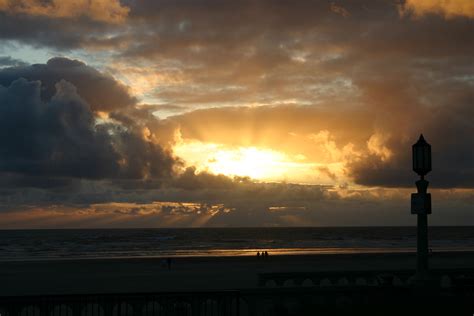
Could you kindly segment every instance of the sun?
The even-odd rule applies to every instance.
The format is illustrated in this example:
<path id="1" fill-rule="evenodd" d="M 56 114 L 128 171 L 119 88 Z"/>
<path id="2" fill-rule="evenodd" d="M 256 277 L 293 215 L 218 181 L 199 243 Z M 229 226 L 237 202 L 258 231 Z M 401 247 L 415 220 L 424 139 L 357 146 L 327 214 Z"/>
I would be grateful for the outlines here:
<path id="1" fill-rule="evenodd" d="M 246 176 L 253 179 L 268 180 L 273 179 L 281 175 L 283 170 L 287 170 L 288 158 L 285 154 L 274 150 L 254 147 L 231 147 L 218 144 L 193 141 L 189 142 L 183 142 L 173 148 L 177 155 L 185 159 L 188 164 L 196 166 L 200 171 L 204 170 L 216 174 L 223 174 L 227 176 Z"/>
<path id="2" fill-rule="evenodd" d="M 281 171 L 283 166 L 286 162 L 286 157 L 281 153 L 267 149 L 261 149 L 254 147 L 242 147 L 234 149 L 225 149 L 216 151 L 211 160 L 209 160 L 208 165 L 209 170 L 217 174 L 222 174 L 240 176 L 247 176 L 256 179 L 270 179 L 278 175 Z"/>
<path id="3" fill-rule="evenodd" d="M 269 181 L 273 182 L 278 181 L 290 181 L 302 183 L 310 183 L 314 180 L 316 164 L 306 161 L 304 155 L 297 155 L 293 156 L 283 152 L 267 148 L 263 148 L 251 146 L 246 147 L 236 146 L 228 146 L 220 144 L 196 141 L 182 141 L 173 148 L 176 155 L 184 159 L 187 166 L 195 166 L 199 171 L 206 171 L 215 174 L 222 174 L 228 176 L 234 176 L 249 177 L 255 180 Z"/>

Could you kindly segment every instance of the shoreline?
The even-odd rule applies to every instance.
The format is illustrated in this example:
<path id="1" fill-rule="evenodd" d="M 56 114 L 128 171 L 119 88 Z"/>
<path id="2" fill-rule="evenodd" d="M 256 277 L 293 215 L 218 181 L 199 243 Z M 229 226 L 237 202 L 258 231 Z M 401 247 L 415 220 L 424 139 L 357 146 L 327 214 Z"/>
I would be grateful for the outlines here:
<path id="1" fill-rule="evenodd" d="M 415 253 L 375 253 L 371 254 L 335 254 L 313 255 L 282 255 L 265 258 L 257 258 L 253 256 L 241 257 L 190 257 L 173 259 L 170 271 L 163 265 L 162 258 L 91 259 L 87 260 L 69 260 L 17 262 L 0 262 L 0 279 L 3 285 L 0 289 L 0 296 L 27 295 L 73 294 L 82 293 L 122 293 L 145 292 L 228 290 L 249 289 L 258 288 L 258 277 L 259 273 L 318 272 L 339 271 L 343 272 L 388 270 L 392 271 L 407 270 L 415 270 L 416 258 Z M 474 267 L 474 252 L 438 252 L 430 258 L 430 269 L 462 269 Z"/>
<path id="2" fill-rule="evenodd" d="M 35 257 L 22 258 L 0 259 L 0 263 L 19 262 L 69 261 L 98 260 L 138 260 L 142 259 L 159 260 L 163 260 L 168 258 L 177 259 L 189 259 L 193 258 L 200 259 L 211 258 L 215 259 L 220 258 L 256 258 L 257 252 L 266 251 L 273 257 L 287 257 L 323 256 L 352 255 L 403 254 L 416 254 L 416 248 L 412 249 L 400 248 L 323 248 L 306 249 L 304 248 L 282 249 L 275 249 L 226 249 L 212 250 L 206 253 L 201 253 L 194 255 L 188 253 L 184 254 L 152 255 L 109 256 L 97 257 L 75 256 L 77 257 L 47 257 L 33 258 Z M 468 248 L 464 248 L 452 249 L 447 248 L 443 249 L 434 249 L 433 255 L 449 253 L 466 254 L 474 254 L 474 249 Z"/>

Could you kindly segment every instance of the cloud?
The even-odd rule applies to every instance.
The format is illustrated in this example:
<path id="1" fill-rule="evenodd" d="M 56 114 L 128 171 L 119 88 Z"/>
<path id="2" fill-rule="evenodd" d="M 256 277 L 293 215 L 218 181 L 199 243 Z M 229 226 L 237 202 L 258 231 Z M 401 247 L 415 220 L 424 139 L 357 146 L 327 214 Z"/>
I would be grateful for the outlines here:
<path id="1" fill-rule="evenodd" d="M 240 146 L 256 146 L 272 148 L 293 154 L 303 153 L 309 157 L 330 156 L 336 154 L 330 152 L 332 144 L 326 147 L 326 143 L 332 140 L 328 138 L 334 137 L 333 141 L 343 146 L 350 142 L 363 143 L 372 133 L 370 128 L 373 120 L 365 109 L 350 109 L 342 110 L 293 105 L 283 105 L 279 106 L 237 107 L 223 107 L 198 110 L 171 117 L 167 119 L 179 126 L 182 138 L 195 139 L 202 141 Z"/>
<path id="2" fill-rule="evenodd" d="M 474 43 L 471 38 L 474 31 L 473 19 L 454 17 L 469 14 L 469 9 L 433 9 L 422 2 L 406 1 L 406 12 L 423 18 L 404 18 L 393 1 L 364 1 L 344 2 L 322 2 L 178 0 L 174 1 L 128 1 L 119 6 L 131 8 L 120 24 L 95 17 L 81 9 L 69 16 L 61 16 L 52 9 L 71 5 L 42 0 L 39 14 L 0 11 L 0 37 L 1 41 L 82 57 L 132 87 L 124 87 L 118 80 L 79 61 L 61 58 L 52 59 L 47 64 L 23 65 L 14 60 L 25 56 L 10 53 L 5 44 L 1 53 L 12 57 L 3 61 L 11 67 L 0 70 L 2 122 L 11 128 L 0 127 L 6 145 L 1 160 L 0 195 L 2 210 L 30 211 L 36 206 L 36 214 L 59 214 L 51 205 L 63 207 L 62 221 L 70 215 L 85 225 L 94 225 L 94 217 L 81 217 L 80 210 L 86 208 L 103 215 L 103 225 L 237 225 L 339 225 L 408 224 L 413 222 L 406 208 L 410 191 L 399 187 L 412 187 L 417 176 L 411 171 L 410 148 L 422 131 L 433 146 L 433 171 L 428 175 L 431 185 L 453 189 L 435 191 L 439 196 L 440 217 L 434 217 L 434 222 L 458 224 L 471 221 L 472 193 L 451 188 L 474 187 L 472 162 L 474 145 L 468 135 L 472 135 L 473 71 Z M 178 139 L 186 143 L 216 144 L 225 149 L 255 147 L 284 154 L 314 166 L 314 183 L 320 183 L 319 175 L 332 180 L 335 186 L 312 186 L 256 182 L 250 179 L 236 179 L 191 168 L 181 170 L 181 161 L 169 154 Z M 146 214 L 144 204 L 153 203 L 195 203 L 200 206 L 168 206 L 164 212 L 151 212 L 145 220 L 132 219 Z M 213 214 L 209 210 L 220 205 L 232 211 Z M 152 112 L 166 115 L 168 119 L 157 119 Z M 350 189 L 354 184 L 368 187 L 362 190 Z M 88 164 L 88 157 L 97 161 L 99 165 Z M 268 212 L 269 207 L 279 208 L 279 212 Z M 444 1 L 442 5 L 449 6 L 455 2 Z"/>
<path id="3" fill-rule="evenodd" d="M 171 175 L 175 161 L 168 152 L 164 151 L 159 145 L 146 140 L 141 135 L 129 130 L 125 126 L 111 122 L 98 124 L 90 106 L 78 93 L 74 85 L 64 80 L 55 84 L 56 93 L 44 101 L 40 98 L 42 85 L 40 81 L 31 81 L 21 78 L 13 81 L 8 87 L 0 86 L 0 141 L 2 145 L 0 151 L 0 172 L 11 173 L 32 177 L 43 177 L 39 181 L 48 186 L 51 178 L 88 178 L 92 179 L 117 178 L 143 179 L 148 178 L 165 178 Z"/>
<path id="4" fill-rule="evenodd" d="M 244 147 L 256 146 L 307 157 L 308 162 L 337 163 L 343 166 L 346 175 L 337 174 L 338 179 L 368 186 L 406 187 L 412 185 L 415 176 L 411 170 L 410 158 L 411 146 L 422 132 L 433 145 L 435 170 L 429 176 L 436 187 L 473 187 L 472 167 L 468 161 L 473 157 L 471 140 L 458 136 L 471 133 L 473 125 L 468 119 L 472 105 L 472 79 L 474 46 L 470 36 L 474 31 L 472 19 L 443 19 L 430 15 L 420 19 L 401 19 L 394 2 L 365 2 L 349 3 L 343 7 L 352 14 L 343 19 L 332 12 L 327 3 L 299 2 L 291 7 L 283 2 L 273 6 L 264 1 L 253 7 L 246 1 L 223 5 L 211 1 L 215 16 L 196 3 L 147 3 L 134 7 L 133 13 L 161 26 L 154 32 L 138 37 L 134 45 L 124 52 L 124 57 L 180 66 L 183 82 L 157 89 L 154 96 L 165 104 L 186 107 L 186 114 L 169 117 L 167 121 L 175 123 L 184 140 Z M 231 21 L 236 11 L 245 22 L 221 23 L 221 19 Z M 187 21 L 185 30 L 178 28 L 182 21 Z M 167 15 L 165 19 L 150 19 Z"/>
<path id="5" fill-rule="evenodd" d="M 377 94 L 366 88 L 364 98 L 372 99 L 378 106 L 373 108 L 371 113 L 360 109 L 347 109 L 342 113 L 337 109 L 319 109 L 311 107 L 293 106 L 228 107 L 193 111 L 185 114 L 168 118 L 179 129 L 181 138 L 190 142 L 197 140 L 202 143 L 221 144 L 219 148 L 256 146 L 260 148 L 268 148 L 294 156 L 301 155 L 305 157 L 304 163 L 310 163 L 331 166 L 331 174 L 335 175 L 341 183 L 348 181 L 367 186 L 411 187 L 417 176 L 411 171 L 411 145 L 415 143 L 420 133 L 424 133 L 433 148 L 433 171 L 429 176 L 434 187 L 461 187 L 472 188 L 474 184 L 472 160 L 474 144 L 460 135 L 474 132 L 474 124 L 466 118 L 471 116 L 473 95 L 468 83 L 457 82 L 457 91 L 451 90 L 452 96 L 443 95 L 446 99 L 438 105 L 421 105 L 414 90 L 403 94 L 398 85 L 390 84 L 380 90 L 373 86 Z M 386 95 L 393 95 L 392 104 L 384 104 Z M 421 88 L 432 89 L 429 83 L 427 87 L 414 81 Z M 377 85 L 371 81 L 367 87 Z M 313 173 L 318 174 L 317 167 Z M 407 103 L 411 107 L 404 107 Z"/>
<path id="6" fill-rule="evenodd" d="M 32 81 L 39 80 L 42 84 L 41 96 L 43 100 L 49 100 L 56 92 L 55 87 L 56 83 L 63 79 L 71 83 L 76 87 L 79 94 L 91 107 L 95 111 L 110 111 L 132 106 L 136 103 L 136 99 L 128 93 L 128 88 L 117 81 L 111 76 L 102 73 L 80 61 L 61 57 L 51 58 L 46 64 L 38 64 L 23 66 L 18 66 L 0 69 L 0 85 L 6 86 L 10 85 L 13 81 L 21 77 Z"/>
<path id="7" fill-rule="evenodd" d="M 322 166 L 324 167 L 318 167 L 317 170 L 320 173 L 327 176 L 328 177 L 332 180 L 335 181 L 337 180 L 337 177 L 335 173 L 330 170 L 327 166 Z"/>
<path id="8" fill-rule="evenodd" d="M 331 11 L 344 17 L 346 17 L 350 16 L 350 12 L 344 8 L 344 7 L 337 4 L 333 2 L 331 2 L 330 7 Z"/>
<path id="9" fill-rule="evenodd" d="M 429 14 L 438 14 L 443 16 L 447 18 L 462 17 L 474 18 L 474 3 L 469 0 L 407 0 L 402 6 L 401 11 L 403 15 L 412 13 L 416 16 L 423 16 Z"/>
<path id="10" fill-rule="evenodd" d="M 66 1 L 56 0 L 43 1 L 39 0 L 0 0 L 0 10 L 9 14 L 24 14 L 34 16 L 42 16 L 52 18 L 77 18 L 82 16 L 86 16 L 91 19 L 97 21 L 111 23 L 119 23 L 125 20 L 129 12 L 129 8 L 121 4 L 119 0 L 97 0 L 93 1 L 85 0 Z"/>
<path id="11" fill-rule="evenodd" d="M 9 56 L 0 56 L 0 67 L 3 66 L 26 66 L 27 64 L 27 63 L 21 60 L 16 59 Z"/>
<path id="12" fill-rule="evenodd" d="M 116 190 L 109 198 L 113 197 L 112 201 L 104 199 L 88 204 L 74 203 L 50 199 L 52 192 L 47 190 L 49 197 L 28 190 L 17 196 L 26 203 L 26 197 L 35 202 L 33 205 L 9 205 L 4 201 L 8 198 L 3 191 L 0 197 L 2 204 L 2 216 L 0 220 L 0 227 L 17 228 L 50 228 L 60 226 L 70 228 L 99 227 L 128 227 L 132 228 L 155 227 L 215 227 L 310 226 L 337 226 L 400 225 L 412 225 L 416 219 L 410 214 L 408 205 L 410 189 L 357 189 L 278 183 L 257 183 L 250 181 L 235 180 L 231 186 L 211 190 L 201 187 L 181 189 L 168 187 L 162 187 L 155 190 L 144 191 Z M 436 208 L 430 218 L 430 223 L 434 225 L 467 225 L 472 223 L 472 190 L 442 190 L 436 189 L 432 191 Z M 93 184 L 94 188 L 82 188 L 92 193 L 93 189 L 101 191 L 99 186 Z M 76 194 L 86 194 L 81 190 L 76 190 Z M 142 198 L 148 194 L 147 200 Z"/>

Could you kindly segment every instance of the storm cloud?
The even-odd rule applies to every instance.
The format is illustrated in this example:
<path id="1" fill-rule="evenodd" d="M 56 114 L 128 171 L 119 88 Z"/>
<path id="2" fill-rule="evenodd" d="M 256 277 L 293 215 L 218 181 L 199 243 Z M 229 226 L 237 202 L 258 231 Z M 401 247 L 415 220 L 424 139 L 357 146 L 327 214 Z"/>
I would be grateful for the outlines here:
<path id="1" fill-rule="evenodd" d="M 93 111 L 109 111 L 131 106 L 136 103 L 136 99 L 128 93 L 127 87 L 117 81 L 113 77 L 104 74 L 78 60 L 74 60 L 59 57 L 48 60 L 46 64 L 38 64 L 5 68 L 0 70 L 0 85 L 8 86 L 15 80 L 19 78 L 24 78 L 31 81 L 41 81 L 41 96 L 43 100 L 50 100 L 56 92 L 56 83 L 61 80 L 65 80 L 73 84 L 76 88 L 78 93 L 90 106 Z"/>
<path id="2" fill-rule="evenodd" d="M 0 87 L 0 171 L 6 173 L 14 173 L 26 176 L 44 177 L 44 183 L 50 183 L 49 178 L 81 178 L 98 179 L 123 178 L 127 179 L 164 178 L 171 176 L 175 161 L 173 157 L 159 145 L 148 141 L 125 125 L 111 121 L 99 122 L 92 109 L 103 109 L 104 91 L 125 93 L 119 87 L 118 83 L 81 63 L 65 59 L 50 60 L 47 65 L 36 65 L 25 67 L 8 68 L 0 71 L 1 82 L 7 85 Z M 59 67 L 65 71 L 50 72 L 48 67 Z M 111 100 L 105 104 L 116 105 L 113 95 Z M 78 67 L 72 74 L 66 71 Z M 77 89 L 74 83 L 78 84 L 81 89 Z M 66 81 L 71 78 L 73 83 Z"/>

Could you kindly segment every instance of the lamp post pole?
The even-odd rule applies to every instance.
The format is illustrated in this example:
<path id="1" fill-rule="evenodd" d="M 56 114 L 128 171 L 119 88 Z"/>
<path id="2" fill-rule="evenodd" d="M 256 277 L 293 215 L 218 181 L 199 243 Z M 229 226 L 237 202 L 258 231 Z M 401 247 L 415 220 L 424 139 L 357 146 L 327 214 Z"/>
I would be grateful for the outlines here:
<path id="1" fill-rule="evenodd" d="M 424 176 L 431 171 L 431 146 L 427 143 L 421 134 L 419 140 L 412 146 L 413 160 L 413 170 L 420 176 L 420 180 L 416 181 L 417 193 L 413 193 L 411 197 L 411 213 L 417 215 L 417 268 L 415 277 L 415 281 L 421 281 L 429 279 L 428 266 L 428 230 L 427 215 L 431 213 L 431 194 L 427 192 L 429 182 L 424 179 Z"/>
<path id="2" fill-rule="evenodd" d="M 426 212 L 421 212 L 417 214 L 417 274 L 418 278 L 423 279 L 427 278 L 428 272 L 428 217 Z M 416 182 L 419 196 L 427 196 L 427 192 L 428 181 L 424 180 L 422 176 L 422 179 Z"/>

